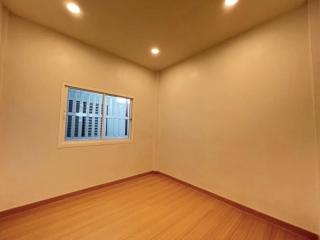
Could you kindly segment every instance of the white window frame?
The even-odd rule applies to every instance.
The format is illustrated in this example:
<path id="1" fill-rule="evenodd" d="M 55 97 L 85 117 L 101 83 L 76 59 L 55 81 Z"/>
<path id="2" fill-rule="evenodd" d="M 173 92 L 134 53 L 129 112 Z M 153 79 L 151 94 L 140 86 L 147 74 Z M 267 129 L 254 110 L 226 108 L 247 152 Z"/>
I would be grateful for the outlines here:
<path id="1" fill-rule="evenodd" d="M 123 94 L 115 93 L 106 90 L 93 88 L 92 87 L 82 86 L 75 84 L 63 83 L 62 90 L 61 89 L 60 112 L 59 131 L 58 148 L 72 147 L 91 146 L 114 144 L 128 144 L 133 143 L 134 123 L 134 97 Z M 131 100 L 131 108 L 130 106 L 131 113 L 130 126 L 128 134 L 128 138 L 110 139 L 106 138 L 102 138 L 98 140 L 93 140 L 69 141 L 71 140 L 66 141 L 65 139 L 66 123 L 67 109 L 68 89 L 73 88 L 88 91 L 94 92 L 111 96 L 127 98 Z M 101 131 L 102 130 L 103 132 L 105 127 L 103 123 Z"/>

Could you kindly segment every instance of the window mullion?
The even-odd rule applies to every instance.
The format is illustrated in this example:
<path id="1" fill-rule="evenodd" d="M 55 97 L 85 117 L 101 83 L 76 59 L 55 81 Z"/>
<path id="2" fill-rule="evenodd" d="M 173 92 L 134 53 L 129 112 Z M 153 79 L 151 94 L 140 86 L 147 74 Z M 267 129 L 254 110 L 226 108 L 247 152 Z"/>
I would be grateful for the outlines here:
<path id="1" fill-rule="evenodd" d="M 106 111 L 106 103 L 105 98 L 106 100 L 106 96 L 107 95 L 103 94 L 103 100 L 102 98 L 103 103 L 101 104 L 103 104 L 101 121 L 102 126 L 101 128 L 100 139 L 102 140 L 104 139 L 105 129 L 106 113 L 105 115 Z"/>

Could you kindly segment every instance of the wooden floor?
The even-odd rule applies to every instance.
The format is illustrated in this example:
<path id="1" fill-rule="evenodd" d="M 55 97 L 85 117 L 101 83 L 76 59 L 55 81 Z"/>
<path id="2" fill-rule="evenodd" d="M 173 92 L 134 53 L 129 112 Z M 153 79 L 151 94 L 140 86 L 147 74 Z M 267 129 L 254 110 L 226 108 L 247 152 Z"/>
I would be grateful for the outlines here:
<path id="1" fill-rule="evenodd" d="M 8 217 L 0 219 L 0 240 L 49 240 L 53 239 L 102 240 L 112 240 L 116 239 L 127 240 L 146 240 L 151 239 L 172 240 L 176 239 L 191 240 L 205 239 L 216 240 L 222 239 L 249 240 L 301 240 L 305 238 L 286 231 L 263 220 L 246 213 L 212 197 L 159 174 L 151 174 L 61 201 Z"/>

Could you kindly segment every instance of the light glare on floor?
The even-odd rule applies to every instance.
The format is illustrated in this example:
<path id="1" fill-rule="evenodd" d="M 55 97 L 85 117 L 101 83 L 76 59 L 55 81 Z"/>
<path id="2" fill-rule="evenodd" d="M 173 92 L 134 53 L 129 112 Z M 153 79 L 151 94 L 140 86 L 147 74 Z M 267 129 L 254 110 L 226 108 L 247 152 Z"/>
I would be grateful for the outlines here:
<path id="1" fill-rule="evenodd" d="M 151 54 L 155 56 L 159 55 L 160 51 L 158 48 L 152 48 L 151 50 Z"/>
<path id="2" fill-rule="evenodd" d="M 72 13 L 75 14 L 80 14 L 81 10 L 79 6 L 77 4 L 70 2 L 66 4 L 67 9 Z"/>
<path id="3" fill-rule="evenodd" d="M 239 0 L 225 0 L 225 6 L 229 7 L 233 6 L 237 4 Z"/>

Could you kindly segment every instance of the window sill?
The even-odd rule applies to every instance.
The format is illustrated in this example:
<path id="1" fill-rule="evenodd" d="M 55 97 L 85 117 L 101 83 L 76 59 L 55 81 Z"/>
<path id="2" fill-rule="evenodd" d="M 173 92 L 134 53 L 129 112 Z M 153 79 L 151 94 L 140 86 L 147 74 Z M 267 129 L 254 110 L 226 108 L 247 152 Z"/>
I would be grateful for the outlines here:
<path id="1" fill-rule="evenodd" d="M 58 148 L 66 148 L 79 147 L 98 146 L 105 145 L 124 144 L 132 144 L 134 140 L 130 139 L 118 139 L 120 140 L 114 139 L 116 140 L 105 140 L 87 141 L 67 141 L 69 142 L 64 141 L 58 144 Z"/>

